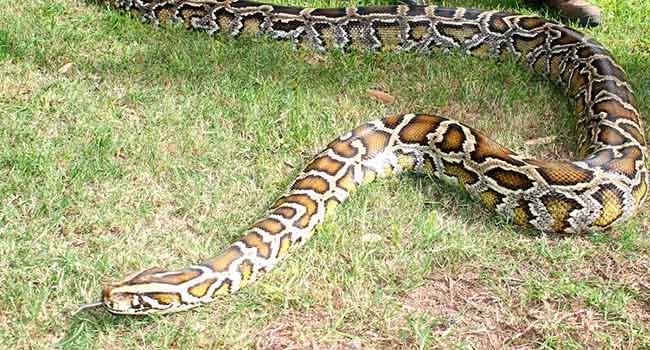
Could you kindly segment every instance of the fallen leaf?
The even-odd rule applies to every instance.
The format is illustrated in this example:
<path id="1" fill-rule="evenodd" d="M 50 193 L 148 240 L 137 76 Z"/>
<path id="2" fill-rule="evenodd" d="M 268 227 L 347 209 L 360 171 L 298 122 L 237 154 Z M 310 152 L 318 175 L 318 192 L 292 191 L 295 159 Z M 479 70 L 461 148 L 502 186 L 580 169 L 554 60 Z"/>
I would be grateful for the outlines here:
<path id="1" fill-rule="evenodd" d="M 367 92 L 370 97 L 376 100 L 385 104 L 390 104 L 394 102 L 395 98 L 387 93 L 382 91 L 370 89 L 368 89 Z"/>
<path id="2" fill-rule="evenodd" d="M 529 146 L 540 145 L 545 145 L 551 143 L 555 141 L 556 137 L 555 135 L 551 135 L 551 136 L 536 138 L 525 141 L 525 144 Z"/>
<path id="3" fill-rule="evenodd" d="M 73 64 L 74 63 L 70 62 L 63 65 L 63 66 L 59 68 L 58 72 L 61 74 L 67 74 L 70 70 L 72 68 Z"/>

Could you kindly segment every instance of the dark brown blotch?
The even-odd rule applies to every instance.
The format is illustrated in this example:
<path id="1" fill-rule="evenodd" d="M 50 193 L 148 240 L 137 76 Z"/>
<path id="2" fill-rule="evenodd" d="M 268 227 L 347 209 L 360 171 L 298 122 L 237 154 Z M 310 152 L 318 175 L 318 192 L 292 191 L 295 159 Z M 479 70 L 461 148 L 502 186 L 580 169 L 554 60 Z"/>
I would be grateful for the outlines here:
<path id="1" fill-rule="evenodd" d="M 553 26 L 553 29 L 559 33 L 559 37 L 551 39 L 551 46 L 569 45 L 573 45 L 579 43 L 585 35 L 568 27 L 564 26 Z"/>
<path id="2" fill-rule="evenodd" d="M 296 190 L 312 190 L 320 194 L 324 194 L 329 188 L 328 182 L 323 178 L 317 175 L 309 175 L 297 180 L 296 180 L 291 189 Z"/>
<path id="3" fill-rule="evenodd" d="M 264 242 L 262 236 L 257 233 L 253 231 L 250 231 L 240 240 L 247 245 L 245 246 L 256 248 L 258 256 L 266 259 L 270 258 L 270 248 L 268 243 Z"/>
<path id="4" fill-rule="evenodd" d="M 510 27 L 505 21 L 503 18 L 505 14 L 496 14 L 491 16 L 487 22 L 488 27 L 490 31 L 497 33 L 501 33 L 502 34 L 507 32 L 510 28 Z"/>
<path id="5" fill-rule="evenodd" d="M 520 17 L 517 22 L 518 26 L 526 30 L 531 30 L 543 27 L 548 21 L 542 18 L 538 17 Z"/>
<path id="6" fill-rule="evenodd" d="M 639 124 L 639 119 L 636 113 L 636 111 L 629 109 L 619 101 L 612 99 L 596 102 L 592 107 L 592 111 L 595 116 L 599 115 L 601 113 L 607 113 L 607 119 L 614 122 L 619 118 L 630 120 L 636 124 Z"/>
<path id="7" fill-rule="evenodd" d="M 498 167 L 488 170 L 486 173 L 486 175 L 493 179 L 498 185 L 502 187 L 513 191 L 524 190 L 524 191 L 532 188 L 533 184 L 532 180 L 526 175 L 522 173 L 513 170 L 503 169 Z"/>
<path id="8" fill-rule="evenodd" d="M 550 185 L 570 186 L 591 181 L 593 178 L 593 171 L 581 168 L 570 161 L 548 161 L 528 160 L 529 163 L 536 166 L 536 170 Z"/>
<path id="9" fill-rule="evenodd" d="M 464 132 L 461 126 L 456 124 L 450 124 L 445 132 L 441 141 L 435 143 L 435 146 L 443 152 L 445 153 L 456 152 L 463 152 L 463 145 L 466 139 Z"/>
<path id="10" fill-rule="evenodd" d="M 366 152 L 363 158 L 368 159 L 383 151 L 384 151 L 390 140 L 390 134 L 386 132 L 382 131 L 374 130 L 373 132 L 369 132 L 364 135 L 359 137 L 359 139 L 363 144 L 365 148 Z"/>
<path id="11" fill-rule="evenodd" d="M 239 248 L 233 244 L 224 251 L 224 252 L 217 256 L 201 264 L 212 269 L 217 272 L 223 272 L 227 270 L 233 261 L 243 256 L 243 254 Z"/>
<path id="12" fill-rule="evenodd" d="M 526 163 L 512 158 L 513 153 L 509 150 L 494 141 L 481 132 L 473 129 L 471 131 L 476 141 L 475 149 L 470 154 L 471 159 L 478 163 L 481 163 L 489 159 L 498 159 L 515 166 L 522 166 Z"/>
<path id="13" fill-rule="evenodd" d="M 265 218 L 252 225 L 255 227 L 269 233 L 273 235 L 283 232 L 285 226 L 281 222 L 276 219 L 272 218 Z"/>
<path id="14" fill-rule="evenodd" d="M 321 171 L 333 176 L 343 167 L 344 163 L 340 161 L 334 159 L 326 155 L 313 159 L 307 166 L 304 171 L 307 172 L 314 170 Z"/>
<path id="15" fill-rule="evenodd" d="M 614 146 L 623 144 L 627 141 L 625 136 L 618 130 L 607 125 L 601 124 L 599 127 L 598 140 L 604 144 L 609 145 L 614 145 Z"/>
<path id="16" fill-rule="evenodd" d="M 273 214 L 279 215 L 287 219 L 291 218 L 296 214 L 296 210 L 291 207 L 283 206 L 273 210 Z"/>
<path id="17" fill-rule="evenodd" d="M 448 18 L 454 18 L 457 10 L 456 8 L 444 7 L 435 7 L 434 10 L 434 15 L 439 17 Z"/>
<path id="18" fill-rule="evenodd" d="M 403 121 L 404 117 L 403 115 L 392 115 L 390 116 L 384 117 L 382 120 L 383 125 L 387 128 L 392 129 L 396 128 L 399 124 Z"/>
<path id="19" fill-rule="evenodd" d="M 596 72 L 601 76 L 612 76 L 617 78 L 621 81 L 625 81 L 627 80 L 625 72 L 615 65 L 613 59 L 610 57 L 600 57 L 591 61 L 591 65 Z"/>
<path id="20" fill-rule="evenodd" d="M 404 143 L 416 143 L 427 146 L 429 142 L 427 135 L 436 130 L 443 119 L 438 117 L 427 115 L 417 115 L 412 119 L 400 130 L 399 134 L 400 140 Z"/>

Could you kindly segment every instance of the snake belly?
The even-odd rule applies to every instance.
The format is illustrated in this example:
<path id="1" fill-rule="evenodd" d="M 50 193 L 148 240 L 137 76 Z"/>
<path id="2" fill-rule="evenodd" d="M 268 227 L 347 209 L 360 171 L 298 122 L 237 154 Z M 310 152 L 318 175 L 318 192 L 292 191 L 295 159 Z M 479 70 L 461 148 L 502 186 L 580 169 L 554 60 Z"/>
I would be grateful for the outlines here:
<path id="1" fill-rule="evenodd" d="M 481 132 L 460 122 L 434 115 L 412 114 L 390 116 L 363 124 L 331 142 L 305 166 L 286 192 L 275 201 L 264 215 L 219 255 L 200 264 L 173 271 L 154 268 L 138 272 L 103 290 L 102 303 L 113 313 L 134 315 L 180 311 L 213 301 L 220 296 L 234 292 L 252 282 L 263 272 L 269 271 L 293 248 L 305 242 L 328 212 L 334 209 L 362 184 L 403 171 L 420 172 L 458 183 L 486 206 L 510 218 L 515 224 L 532 227 L 542 231 L 576 233 L 607 228 L 631 217 L 643 203 L 648 190 L 648 172 L 645 166 L 646 147 L 641 120 L 631 86 L 623 70 L 603 46 L 586 35 L 568 27 L 542 18 L 494 11 L 430 6 L 398 6 L 321 9 L 290 7 L 244 1 L 174 1 L 106 0 L 114 7 L 132 12 L 144 20 L 158 24 L 180 23 L 188 28 L 226 36 L 263 35 L 319 50 L 354 49 L 431 52 L 455 50 L 476 56 L 513 59 L 555 82 L 569 98 L 577 116 L 579 131 L 578 161 L 526 159 L 503 147 Z"/>

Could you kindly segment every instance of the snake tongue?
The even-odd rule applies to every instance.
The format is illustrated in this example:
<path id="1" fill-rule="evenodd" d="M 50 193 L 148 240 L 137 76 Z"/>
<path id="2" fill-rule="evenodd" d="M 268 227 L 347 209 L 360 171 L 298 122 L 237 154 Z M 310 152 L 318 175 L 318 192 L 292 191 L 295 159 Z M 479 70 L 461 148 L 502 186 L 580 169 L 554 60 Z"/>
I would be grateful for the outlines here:
<path id="1" fill-rule="evenodd" d="M 80 304 L 78 308 L 75 313 L 76 314 L 85 310 L 99 307 L 103 306 L 106 304 L 102 301 L 97 302 L 85 304 Z"/>

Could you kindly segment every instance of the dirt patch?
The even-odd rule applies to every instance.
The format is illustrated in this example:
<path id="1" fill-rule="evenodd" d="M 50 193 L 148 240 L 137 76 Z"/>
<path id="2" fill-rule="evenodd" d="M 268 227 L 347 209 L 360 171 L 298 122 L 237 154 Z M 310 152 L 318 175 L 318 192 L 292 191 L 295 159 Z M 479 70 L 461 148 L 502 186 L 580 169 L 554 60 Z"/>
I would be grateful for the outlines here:
<path id="1" fill-rule="evenodd" d="M 255 350 L 283 350 L 298 349 L 321 350 L 325 349 L 332 350 L 349 350 L 362 349 L 366 350 L 381 349 L 401 349 L 410 348 L 408 344 L 396 336 L 385 334 L 369 325 L 363 326 L 346 326 L 347 321 L 337 318 L 340 314 L 326 311 L 322 308 L 317 307 L 301 311 L 288 311 L 285 315 L 270 322 L 257 336 L 255 342 Z M 403 324 L 395 325 L 394 329 L 400 329 Z"/>
<path id="2" fill-rule="evenodd" d="M 465 271 L 455 275 L 437 275 L 432 277 L 427 284 L 408 293 L 403 299 L 404 308 L 409 312 L 424 314 L 439 321 L 434 324 L 431 335 L 433 340 L 437 342 L 436 346 L 445 347 L 464 341 L 473 344 L 473 348 L 486 349 L 493 349 L 502 348 L 517 329 L 517 324 L 513 323 L 501 299 L 494 291 L 481 281 L 477 273 Z"/>
<path id="3" fill-rule="evenodd" d="M 435 347 L 446 348 L 453 347 L 459 344 L 465 344 L 474 349 L 535 349 L 544 344 L 562 348 L 570 344 L 581 344 L 586 348 L 598 348 L 611 345 L 615 348 L 626 348 L 625 329 L 617 327 L 600 312 L 580 298 L 525 302 L 523 288 L 503 283 L 495 285 L 480 278 L 478 273 L 465 271 L 460 273 L 435 276 L 429 280 L 427 284 L 408 293 L 402 300 L 404 307 L 408 312 L 426 316 L 437 321 L 432 323 L 430 335 Z M 637 301 L 629 305 L 628 312 L 637 312 L 640 319 L 646 319 L 647 305 Z"/>

